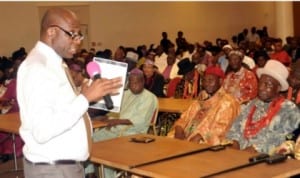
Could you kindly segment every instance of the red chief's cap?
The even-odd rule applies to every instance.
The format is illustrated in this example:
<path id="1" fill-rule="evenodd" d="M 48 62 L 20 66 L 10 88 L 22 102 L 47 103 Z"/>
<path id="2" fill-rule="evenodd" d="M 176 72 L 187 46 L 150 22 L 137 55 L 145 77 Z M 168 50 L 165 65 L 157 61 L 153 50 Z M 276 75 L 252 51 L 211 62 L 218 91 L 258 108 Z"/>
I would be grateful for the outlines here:
<path id="1" fill-rule="evenodd" d="M 215 75 L 224 79 L 225 77 L 225 75 L 221 68 L 217 66 L 209 66 L 211 67 L 207 67 L 205 71 L 205 75 L 210 74 L 211 74 Z"/>

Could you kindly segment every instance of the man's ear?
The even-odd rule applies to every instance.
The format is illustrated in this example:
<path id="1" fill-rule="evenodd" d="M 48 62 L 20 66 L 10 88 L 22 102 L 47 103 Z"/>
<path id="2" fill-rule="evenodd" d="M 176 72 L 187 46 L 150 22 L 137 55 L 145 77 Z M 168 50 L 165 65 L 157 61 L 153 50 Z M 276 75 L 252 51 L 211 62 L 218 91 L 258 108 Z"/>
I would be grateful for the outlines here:
<path id="1" fill-rule="evenodd" d="M 48 28 L 46 32 L 48 37 L 52 39 L 56 34 L 56 31 L 54 27 L 49 27 L 51 28 Z"/>

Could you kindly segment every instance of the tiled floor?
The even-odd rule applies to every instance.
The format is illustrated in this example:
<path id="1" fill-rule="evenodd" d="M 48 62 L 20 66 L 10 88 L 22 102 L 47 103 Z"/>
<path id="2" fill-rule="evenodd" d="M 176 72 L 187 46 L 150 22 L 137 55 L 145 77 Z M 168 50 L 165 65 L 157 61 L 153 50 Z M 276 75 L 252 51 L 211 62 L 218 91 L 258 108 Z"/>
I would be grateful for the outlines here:
<path id="1" fill-rule="evenodd" d="M 5 163 L 0 163 L 0 178 L 24 178 L 23 171 L 24 170 L 18 171 L 12 171 L 14 168 L 14 164 L 13 160 L 11 160 Z M 18 161 L 18 169 L 22 169 L 23 167 L 22 162 L 22 158 L 19 158 Z"/>

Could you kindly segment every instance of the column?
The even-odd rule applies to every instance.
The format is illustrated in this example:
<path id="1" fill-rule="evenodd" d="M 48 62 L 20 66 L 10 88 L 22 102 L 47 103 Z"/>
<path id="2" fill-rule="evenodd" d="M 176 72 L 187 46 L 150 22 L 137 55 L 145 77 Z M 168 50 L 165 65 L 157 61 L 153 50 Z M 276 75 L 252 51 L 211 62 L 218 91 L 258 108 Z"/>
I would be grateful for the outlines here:
<path id="1" fill-rule="evenodd" d="M 285 38 L 288 36 L 294 36 L 294 31 L 293 12 L 293 2 L 291 1 L 286 2 L 282 1 L 277 1 L 279 2 L 275 2 L 275 16 L 276 14 L 275 21 L 275 37 L 278 37 L 282 39 L 283 41 L 284 44 L 285 42 Z"/>

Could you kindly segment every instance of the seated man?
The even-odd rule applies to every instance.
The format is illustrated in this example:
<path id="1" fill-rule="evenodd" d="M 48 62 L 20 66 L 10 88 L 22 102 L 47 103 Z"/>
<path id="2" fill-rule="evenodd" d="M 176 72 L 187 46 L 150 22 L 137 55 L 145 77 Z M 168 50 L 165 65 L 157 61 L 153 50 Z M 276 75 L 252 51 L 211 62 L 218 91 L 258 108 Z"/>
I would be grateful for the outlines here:
<path id="1" fill-rule="evenodd" d="M 146 133 L 150 124 L 151 119 L 154 112 L 157 109 L 158 105 L 157 97 L 153 94 L 144 88 L 144 79 L 143 72 L 138 69 L 133 69 L 130 73 L 128 82 L 129 90 L 126 90 L 124 93 L 119 117 L 123 119 L 111 119 L 106 121 L 111 128 L 104 128 L 94 133 L 94 141 L 98 142 L 97 141 L 109 139 L 121 136 L 131 135 L 141 133 Z"/>
<path id="2" fill-rule="evenodd" d="M 224 72 L 218 67 L 208 67 L 205 72 L 203 83 L 204 90 L 200 93 L 200 97 L 195 101 L 192 104 L 181 116 L 175 123 L 172 130 L 169 132 L 168 136 L 195 142 L 200 143 L 207 143 L 213 145 L 218 145 L 225 136 L 235 118 L 239 114 L 240 106 L 236 99 L 229 94 L 224 91 L 222 84 L 224 77 Z"/>
<path id="3" fill-rule="evenodd" d="M 252 71 L 248 70 L 242 65 L 243 55 L 240 51 L 236 51 L 234 50 L 229 53 L 229 65 L 227 69 L 227 73 L 228 72 L 224 81 L 223 86 L 225 90 L 226 91 L 231 94 L 242 104 L 246 103 L 257 96 L 257 78 L 255 74 Z"/>
<path id="4" fill-rule="evenodd" d="M 252 152 L 268 153 L 283 142 L 286 136 L 294 130 L 298 125 L 300 121 L 300 112 L 297 106 L 293 103 L 280 95 L 280 91 L 284 91 L 288 89 L 287 76 L 288 78 L 288 70 L 283 64 L 275 60 L 269 60 L 264 67 L 257 70 L 257 74 L 259 78 L 258 89 L 258 97 L 250 101 L 235 121 L 227 135 L 227 139 L 228 139 L 233 141 L 233 148 L 244 150 Z"/>
<path id="5" fill-rule="evenodd" d="M 174 97 L 177 98 L 181 98 L 188 99 L 197 98 L 200 90 L 200 84 L 199 79 L 200 81 L 200 75 L 197 69 L 195 69 L 195 63 L 191 62 L 188 57 L 181 60 L 181 61 L 177 63 L 178 69 L 179 69 L 177 73 L 178 75 L 182 75 L 182 77 L 181 81 L 177 84 Z"/>
<path id="6" fill-rule="evenodd" d="M 142 71 L 136 68 L 131 71 L 129 77 L 128 83 L 129 89 L 124 92 L 124 94 L 121 106 L 119 117 L 123 119 L 111 119 L 107 120 L 109 127 L 103 128 L 94 132 L 93 139 L 96 142 L 109 139 L 115 138 L 120 136 L 124 136 L 142 133 L 147 133 L 152 117 L 156 110 L 158 106 L 158 102 L 157 97 L 146 89 L 144 89 L 144 75 Z M 106 178 L 115 177 L 115 171 L 111 169 L 105 168 L 104 171 Z M 87 174 L 91 171 L 86 170 Z"/>

